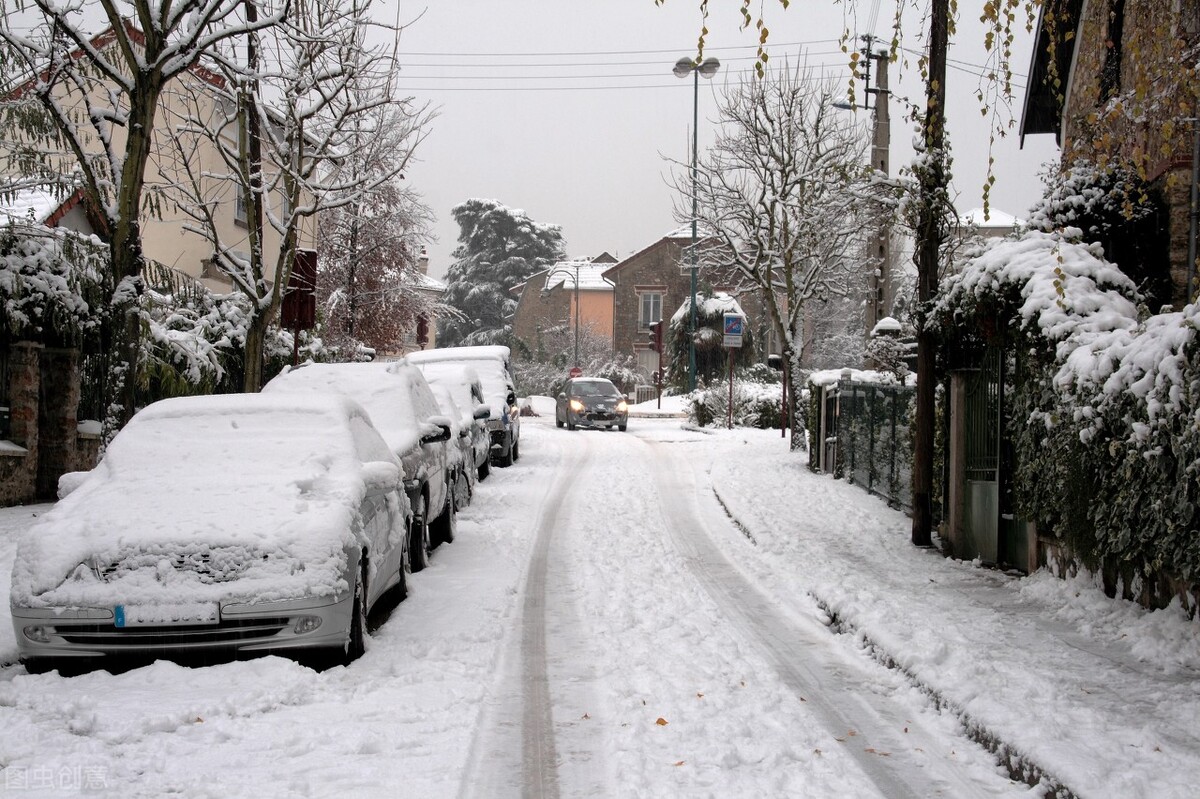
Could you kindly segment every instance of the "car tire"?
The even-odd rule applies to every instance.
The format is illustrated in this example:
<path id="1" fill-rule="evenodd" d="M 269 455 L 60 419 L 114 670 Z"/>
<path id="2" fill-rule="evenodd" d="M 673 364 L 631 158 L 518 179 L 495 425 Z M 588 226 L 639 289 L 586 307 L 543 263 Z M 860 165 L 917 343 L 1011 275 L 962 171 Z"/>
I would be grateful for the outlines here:
<path id="1" fill-rule="evenodd" d="M 619 424 L 617 429 L 621 432 L 625 432 L 627 429 L 627 424 Z"/>
<path id="2" fill-rule="evenodd" d="M 430 534 L 427 513 L 427 500 L 423 493 L 419 499 L 414 513 L 410 535 L 410 560 L 412 573 L 419 573 L 429 564 L 430 544 Z"/>
<path id="3" fill-rule="evenodd" d="M 491 463 L 489 458 L 485 459 L 478 467 L 478 479 L 481 481 L 485 480 L 490 474 Z"/>
<path id="4" fill-rule="evenodd" d="M 408 547 L 405 547 L 401 559 L 401 563 L 398 572 L 398 578 L 396 584 L 392 590 L 398 603 L 406 599 L 408 595 L 408 577 L 411 571 L 411 562 Z"/>
<path id="5" fill-rule="evenodd" d="M 446 505 L 442 513 L 432 526 L 431 537 L 438 544 L 448 544 L 453 542 L 456 534 L 456 506 L 451 494 L 447 499 Z"/>
<path id="6" fill-rule="evenodd" d="M 564 427 L 564 422 L 556 416 L 556 421 L 555 419 L 556 427 L 560 429 Z"/>
<path id="7" fill-rule="evenodd" d="M 365 573 L 360 573 L 356 581 L 347 641 L 342 661 L 343 665 L 348 665 L 363 655 L 366 649 L 367 623 Z"/>
<path id="8" fill-rule="evenodd" d="M 567 424 L 566 422 L 567 430 L 572 431 L 576 430 L 576 425 L 568 419 Z"/>

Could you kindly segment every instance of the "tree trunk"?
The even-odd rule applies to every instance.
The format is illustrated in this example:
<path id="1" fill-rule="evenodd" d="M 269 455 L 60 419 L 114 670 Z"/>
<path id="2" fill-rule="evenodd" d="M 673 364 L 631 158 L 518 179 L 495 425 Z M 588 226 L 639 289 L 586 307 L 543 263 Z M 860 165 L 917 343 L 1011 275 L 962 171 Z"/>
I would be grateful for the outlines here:
<path id="1" fill-rule="evenodd" d="M 917 372 L 913 472 L 913 502 L 911 540 L 916 546 L 930 546 L 932 542 L 932 497 L 935 411 L 935 340 L 929 328 L 927 314 L 937 289 L 940 248 L 942 241 L 941 225 L 942 209 L 948 181 L 944 159 L 946 58 L 948 39 L 948 0 L 931 0 L 931 20 L 930 51 L 927 84 L 927 106 L 924 124 L 924 156 L 926 160 L 921 171 L 921 206 L 918 236 L 918 291 Z"/>
<path id="2" fill-rule="evenodd" d="M 261 390 L 263 379 L 263 364 L 267 324 L 265 315 L 259 314 L 251 322 L 247 328 L 245 346 L 245 368 L 243 384 L 243 392 L 248 393 L 256 393 Z"/>

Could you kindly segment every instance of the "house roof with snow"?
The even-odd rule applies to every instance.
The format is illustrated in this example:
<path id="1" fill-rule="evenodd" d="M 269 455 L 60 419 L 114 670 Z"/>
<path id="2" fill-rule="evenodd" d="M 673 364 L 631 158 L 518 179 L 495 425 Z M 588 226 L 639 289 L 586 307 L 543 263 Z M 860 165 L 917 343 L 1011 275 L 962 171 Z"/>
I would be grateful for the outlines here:
<path id="1" fill-rule="evenodd" d="M 974 227 L 984 229 L 1004 229 L 1011 230 L 1023 225 L 1025 221 L 995 208 L 990 208 L 986 210 L 982 208 L 972 208 L 959 216 L 959 225 L 963 227 Z"/>
<path id="2" fill-rule="evenodd" d="M 580 291 L 613 291 L 613 285 L 603 277 L 604 272 L 613 266 L 611 262 L 597 263 L 593 261 L 563 261 L 555 264 L 545 272 L 543 290 L 550 290 L 560 287 L 568 291 L 575 291 L 576 276 L 578 276 Z"/>

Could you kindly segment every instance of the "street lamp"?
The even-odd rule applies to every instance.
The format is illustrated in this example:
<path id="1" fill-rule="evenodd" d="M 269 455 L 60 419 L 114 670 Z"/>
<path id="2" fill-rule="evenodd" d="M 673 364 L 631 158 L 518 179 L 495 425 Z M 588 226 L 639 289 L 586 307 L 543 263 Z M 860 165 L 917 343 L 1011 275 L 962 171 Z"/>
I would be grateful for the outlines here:
<path id="1" fill-rule="evenodd" d="M 699 62 L 687 56 L 678 60 L 673 69 L 673 75 L 682 79 L 691 74 L 694 80 L 693 134 L 691 171 L 692 181 L 692 222 L 691 226 L 689 330 L 689 362 L 688 383 L 689 391 L 694 391 L 696 387 L 696 371 L 695 338 L 697 319 L 696 301 L 697 285 L 697 227 L 698 205 L 697 172 L 698 128 L 698 81 L 700 76 L 710 79 L 714 77 L 721 65 L 717 58 L 709 58 Z"/>
<path id="2" fill-rule="evenodd" d="M 549 282 L 555 274 L 561 272 L 566 276 L 571 274 L 569 270 L 573 270 L 575 315 L 574 326 L 574 364 L 575 368 L 580 368 L 579 347 L 580 307 L 580 269 L 584 265 L 581 261 L 570 265 L 557 265 L 548 272 L 546 277 L 547 287 L 541 291 L 542 296 L 549 296 L 550 292 Z"/>

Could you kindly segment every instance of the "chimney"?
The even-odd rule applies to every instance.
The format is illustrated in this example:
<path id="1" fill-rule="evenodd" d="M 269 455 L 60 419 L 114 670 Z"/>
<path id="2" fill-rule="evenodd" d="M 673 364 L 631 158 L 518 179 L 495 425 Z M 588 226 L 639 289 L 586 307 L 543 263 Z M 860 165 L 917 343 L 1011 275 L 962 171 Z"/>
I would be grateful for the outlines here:
<path id="1" fill-rule="evenodd" d="M 424 275 L 428 275 L 429 259 L 427 248 L 422 246 L 418 261 L 418 267 L 420 272 Z"/>

